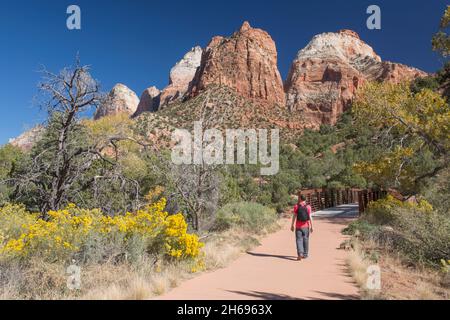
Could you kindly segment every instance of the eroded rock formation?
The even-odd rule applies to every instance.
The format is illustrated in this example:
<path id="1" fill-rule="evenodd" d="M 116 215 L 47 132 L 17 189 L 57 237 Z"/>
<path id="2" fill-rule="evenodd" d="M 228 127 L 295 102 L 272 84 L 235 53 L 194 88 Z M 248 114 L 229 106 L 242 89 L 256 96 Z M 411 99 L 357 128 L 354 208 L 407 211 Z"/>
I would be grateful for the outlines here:
<path id="1" fill-rule="evenodd" d="M 134 116 L 137 116 L 144 112 L 155 112 L 158 110 L 160 103 L 160 94 L 161 94 L 160 90 L 153 86 L 144 90 L 144 91 L 141 95 L 140 100 L 135 113 L 134 112 Z"/>
<path id="2" fill-rule="evenodd" d="M 126 86 L 119 83 L 114 86 L 110 92 L 105 102 L 100 106 L 98 108 L 95 114 L 94 119 L 98 119 L 105 116 L 119 113 L 124 112 L 131 116 L 136 112 L 139 102 L 138 96 L 130 89 Z"/>
<path id="3" fill-rule="evenodd" d="M 398 82 L 426 75 L 427 74 L 417 69 L 400 64 L 384 61 L 377 55 L 371 47 L 361 40 L 355 32 L 350 30 L 342 30 L 335 33 L 325 33 L 315 36 L 305 48 L 299 51 L 290 69 L 289 74 L 284 86 L 286 93 L 286 105 L 289 110 L 302 113 L 306 127 L 317 128 L 322 124 L 334 124 L 342 113 L 349 108 L 357 90 L 365 81 L 370 80 Z"/>
<path id="4" fill-rule="evenodd" d="M 277 67 L 277 54 L 276 47 L 274 42 L 268 33 L 260 29 L 252 28 L 248 22 L 244 22 L 240 29 L 228 38 L 217 36 L 212 39 L 204 51 L 202 56 L 201 65 L 191 86 L 190 91 L 191 96 L 194 96 L 211 84 L 225 85 L 235 90 L 243 96 L 253 99 L 257 99 L 281 105 L 284 105 L 285 99 L 281 77 Z"/>
<path id="5" fill-rule="evenodd" d="M 188 90 L 189 86 L 195 75 L 197 70 L 200 66 L 202 54 L 203 51 L 201 47 L 197 46 L 186 53 L 182 59 L 171 69 L 169 79 L 169 85 L 161 91 L 160 101 L 160 105 L 164 106 L 178 100 L 184 96 Z"/>

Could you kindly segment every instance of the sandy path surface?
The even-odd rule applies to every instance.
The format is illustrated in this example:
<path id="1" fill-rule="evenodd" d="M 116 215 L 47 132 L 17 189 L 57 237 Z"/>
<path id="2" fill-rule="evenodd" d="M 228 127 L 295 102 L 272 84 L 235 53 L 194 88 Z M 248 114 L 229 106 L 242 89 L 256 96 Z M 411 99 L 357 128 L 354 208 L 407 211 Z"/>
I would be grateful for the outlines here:
<path id="1" fill-rule="evenodd" d="M 310 238 L 310 258 L 299 262 L 295 260 L 296 255 L 295 236 L 289 229 L 290 219 L 283 219 L 283 229 L 263 239 L 260 246 L 243 255 L 233 262 L 226 268 L 200 275 L 183 283 L 178 287 L 164 295 L 158 299 L 214 300 L 243 299 L 359 299 L 358 289 L 347 271 L 345 260 L 347 252 L 339 249 L 339 245 L 347 238 L 341 234 L 341 230 L 350 222 L 357 209 L 354 205 L 346 205 L 330 210 L 326 210 L 315 213 L 314 232 Z"/>

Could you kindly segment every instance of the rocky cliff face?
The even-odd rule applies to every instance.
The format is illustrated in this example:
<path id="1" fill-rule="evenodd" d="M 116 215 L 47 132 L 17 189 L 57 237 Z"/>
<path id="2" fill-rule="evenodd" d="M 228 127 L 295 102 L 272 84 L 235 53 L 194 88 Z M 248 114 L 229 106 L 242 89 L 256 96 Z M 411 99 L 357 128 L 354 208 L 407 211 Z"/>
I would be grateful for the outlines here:
<path id="1" fill-rule="evenodd" d="M 33 145 L 41 138 L 46 128 L 42 125 L 38 125 L 38 126 L 26 131 L 19 136 L 15 138 L 9 140 L 10 144 L 19 148 L 24 151 L 28 151 L 32 149 Z"/>
<path id="2" fill-rule="evenodd" d="M 214 84 L 225 85 L 233 89 L 243 96 L 249 98 L 284 105 L 285 101 L 285 95 L 283 89 L 281 77 L 277 67 L 277 54 L 276 47 L 274 42 L 268 33 L 260 29 L 256 29 L 251 27 L 248 22 L 244 22 L 240 29 L 228 38 L 217 36 L 212 39 L 204 51 L 201 61 L 201 65 L 190 87 L 190 95 L 195 96 L 200 92 L 210 85 Z"/>
<path id="3" fill-rule="evenodd" d="M 94 119 L 98 119 L 105 116 L 119 113 L 124 112 L 132 116 L 136 111 L 139 103 L 139 99 L 135 93 L 130 89 L 126 86 L 122 84 L 116 84 L 110 92 L 106 100 L 97 110 L 95 114 Z"/>
<path id="4" fill-rule="evenodd" d="M 155 112 L 158 110 L 160 103 L 160 94 L 161 94 L 160 90 L 153 86 L 144 90 L 144 91 L 141 95 L 141 97 L 138 105 L 136 111 L 133 116 L 137 116 L 144 112 Z"/>
<path id="5" fill-rule="evenodd" d="M 182 59 L 171 69 L 169 79 L 169 85 L 161 91 L 160 102 L 161 107 L 162 107 L 176 101 L 184 96 L 188 90 L 189 86 L 195 75 L 197 70 L 200 66 L 202 54 L 203 51 L 201 47 L 197 46 L 186 53 Z"/>
<path id="6" fill-rule="evenodd" d="M 290 69 L 289 74 L 284 86 L 286 93 L 286 107 L 293 112 L 300 112 L 305 120 L 306 127 L 317 128 L 322 124 L 334 124 L 342 113 L 349 108 L 357 90 L 365 81 L 372 80 L 398 82 L 427 75 L 420 70 L 395 63 L 383 61 L 370 46 L 363 42 L 355 32 L 348 30 L 342 30 L 336 33 L 326 33 L 315 36 L 305 48 L 299 51 Z"/>
<path id="7" fill-rule="evenodd" d="M 154 87 L 150 87 L 143 92 L 140 100 L 133 91 L 122 84 L 117 84 L 109 94 L 108 101 L 98 108 L 94 119 L 121 112 L 136 116 L 144 112 L 157 112 L 148 115 L 156 124 L 161 122 L 166 125 L 160 132 L 168 132 L 168 127 L 172 124 L 182 127 L 201 113 L 208 97 L 214 101 L 207 106 L 215 110 L 216 124 L 232 127 L 278 127 L 295 136 L 306 127 L 317 128 L 322 124 L 335 124 L 340 114 L 350 107 L 358 88 L 367 81 L 387 81 L 395 83 L 420 77 L 427 76 L 425 72 L 400 64 L 382 60 L 369 45 L 362 41 L 354 31 L 344 30 L 333 33 L 325 33 L 315 36 L 305 48 L 299 51 L 291 66 L 287 79 L 283 85 L 277 66 L 277 53 L 275 43 L 267 32 L 251 27 L 247 21 L 229 38 L 218 36 L 214 37 L 205 49 L 194 47 L 170 70 L 169 85 L 161 91 Z M 41 127 L 26 132 L 9 143 L 28 150 L 42 131 Z M 163 108 L 169 104 L 174 104 L 171 108 Z"/>
<path id="8" fill-rule="evenodd" d="M 289 112 L 296 123 L 292 123 L 287 120 L 279 121 L 270 115 L 271 122 L 294 128 L 318 128 L 322 124 L 335 124 L 339 116 L 350 107 L 358 88 L 366 81 L 387 81 L 396 83 L 424 76 L 426 72 L 400 64 L 382 60 L 369 45 L 362 41 L 356 32 L 347 29 L 332 33 L 325 33 L 315 36 L 305 48 L 299 51 L 291 66 L 289 73 L 284 85 L 277 67 L 277 53 L 275 43 L 267 32 L 251 27 L 248 22 L 244 22 L 240 29 L 229 37 L 214 36 L 206 48 L 194 47 L 170 70 L 169 85 L 161 91 L 152 86 L 142 93 L 140 101 L 134 93 L 124 85 L 119 84 L 115 86 L 109 95 L 109 102 L 100 107 L 95 116 L 96 120 L 105 115 L 123 112 L 136 116 L 144 112 L 155 112 L 170 104 L 185 101 L 181 98 L 194 98 L 211 87 L 228 87 L 242 97 L 261 105 L 267 110 L 277 105 L 276 110 Z"/>

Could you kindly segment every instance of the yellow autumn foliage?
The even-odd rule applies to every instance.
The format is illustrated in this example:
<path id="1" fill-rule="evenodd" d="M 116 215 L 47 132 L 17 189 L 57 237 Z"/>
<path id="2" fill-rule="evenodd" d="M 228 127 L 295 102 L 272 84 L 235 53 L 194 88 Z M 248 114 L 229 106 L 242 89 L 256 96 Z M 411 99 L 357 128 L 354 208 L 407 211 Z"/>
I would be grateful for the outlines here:
<path id="1" fill-rule="evenodd" d="M 387 195 L 387 197 L 376 201 L 370 202 L 366 211 L 364 214 L 366 218 L 372 222 L 383 224 L 392 222 L 396 217 L 399 208 L 400 209 L 413 210 L 424 214 L 431 213 L 433 209 L 432 205 L 428 202 L 426 200 L 422 199 L 417 202 L 401 201 L 395 198 L 391 195 Z"/>
<path id="2" fill-rule="evenodd" d="M 352 106 L 352 111 L 356 124 L 365 127 L 369 127 L 376 132 L 374 139 L 378 146 L 386 146 L 382 149 L 378 148 L 379 154 L 369 161 L 356 163 L 354 167 L 355 171 L 370 181 L 380 186 L 400 188 L 409 192 L 414 193 L 419 178 L 427 174 L 433 175 L 433 167 L 445 167 L 446 158 L 450 148 L 450 107 L 446 100 L 438 93 L 428 89 L 424 89 L 417 93 L 412 92 L 408 82 L 398 84 L 388 83 L 368 82 L 358 90 L 356 99 Z"/>
<path id="3" fill-rule="evenodd" d="M 362 89 L 358 90 L 356 100 L 352 107 L 352 113 L 354 114 L 356 121 L 372 127 L 381 127 L 388 128 L 400 135 L 405 134 L 418 137 L 431 144 L 437 143 L 441 148 L 449 150 L 450 144 L 450 107 L 446 100 L 438 93 L 428 89 L 424 89 L 418 93 L 415 94 L 411 91 L 408 82 L 398 84 L 388 83 L 368 82 Z"/>
<path id="4" fill-rule="evenodd" d="M 187 229 L 187 224 L 182 214 L 170 215 L 164 211 L 166 200 L 162 199 L 139 210 L 112 217 L 104 215 L 99 209 L 88 210 L 79 208 L 73 204 L 69 204 L 64 210 L 48 211 L 49 220 L 39 219 L 37 214 L 32 214 L 26 211 L 23 206 L 7 205 L 0 209 L 0 255 L 4 257 L 26 258 L 32 255 L 39 255 L 48 259 L 69 260 L 81 253 L 87 246 L 89 239 L 101 239 L 100 244 L 119 238 L 123 240 L 125 254 L 128 243 L 137 240 L 145 245 L 144 252 L 151 252 L 157 254 L 162 254 L 169 258 L 181 259 L 198 258 L 203 245 L 195 234 L 188 234 Z"/>
<path id="5" fill-rule="evenodd" d="M 363 161 L 358 162 L 353 165 L 353 170 L 357 173 L 363 176 L 368 180 L 380 185 L 384 185 L 388 181 L 397 179 L 399 184 L 403 186 L 409 186 L 414 184 L 414 172 L 406 166 L 403 169 L 399 175 L 399 168 L 404 161 L 414 155 L 414 149 L 407 147 L 404 148 L 400 147 L 396 147 L 393 151 L 387 152 L 374 161 L 369 162 Z"/>

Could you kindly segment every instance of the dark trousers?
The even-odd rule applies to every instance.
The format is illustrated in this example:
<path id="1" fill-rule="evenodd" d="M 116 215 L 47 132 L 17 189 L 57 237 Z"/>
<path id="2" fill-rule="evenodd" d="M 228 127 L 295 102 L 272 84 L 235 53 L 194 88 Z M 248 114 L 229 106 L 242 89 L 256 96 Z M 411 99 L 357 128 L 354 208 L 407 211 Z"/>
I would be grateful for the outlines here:
<path id="1" fill-rule="evenodd" d="M 309 228 L 299 228 L 301 229 L 296 229 L 296 240 L 297 250 L 298 256 L 305 257 L 309 256 L 308 255 L 309 243 Z"/>

